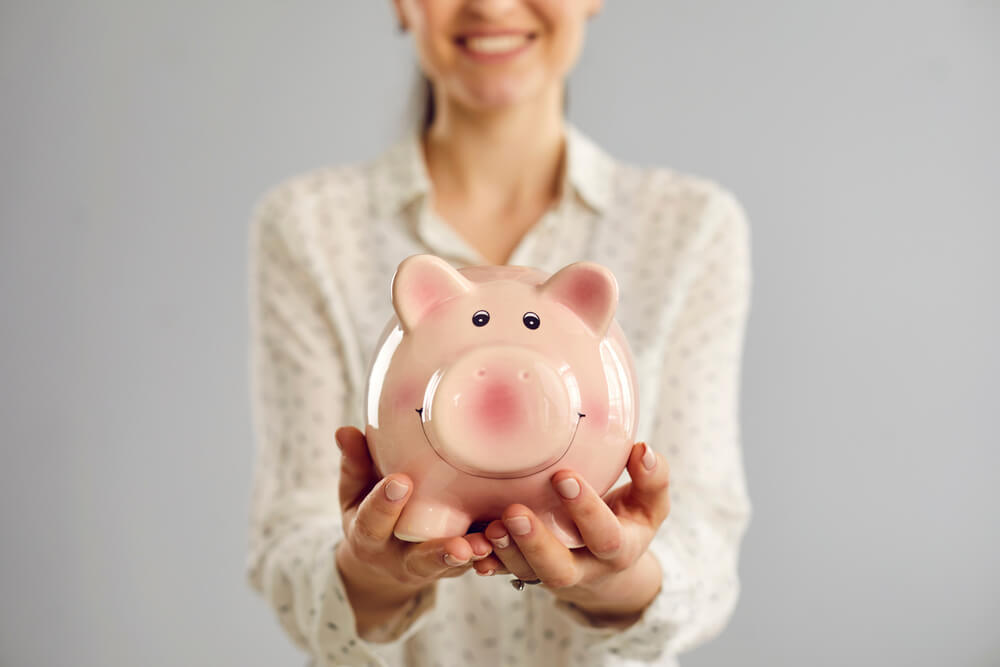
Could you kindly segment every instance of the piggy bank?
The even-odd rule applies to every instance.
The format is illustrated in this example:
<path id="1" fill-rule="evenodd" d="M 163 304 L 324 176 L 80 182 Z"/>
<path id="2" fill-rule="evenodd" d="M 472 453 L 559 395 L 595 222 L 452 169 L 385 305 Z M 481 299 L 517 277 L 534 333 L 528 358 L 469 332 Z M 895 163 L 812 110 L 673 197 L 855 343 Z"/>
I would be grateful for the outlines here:
<path id="1" fill-rule="evenodd" d="M 414 255 L 401 262 L 392 280 L 391 295 L 395 313 L 376 344 L 366 388 L 366 435 L 373 460 L 380 474 L 407 473 L 415 483 L 414 491 L 397 523 L 394 535 L 403 540 L 414 541 L 465 534 L 473 524 L 494 520 L 510 503 L 525 503 L 569 548 L 583 546 L 582 538 L 550 484 L 551 475 L 562 469 L 576 470 L 600 495 L 606 492 L 622 473 L 632 446 L 638 418 L 637 390 L 631 353 L 619 324 L 613 320 L 618 298 L 617 283 L 609 269 L 591 262 L 572 263 L 550 276 L 535 268 L 508 266 L 453 267 L 433 255 Z"/>

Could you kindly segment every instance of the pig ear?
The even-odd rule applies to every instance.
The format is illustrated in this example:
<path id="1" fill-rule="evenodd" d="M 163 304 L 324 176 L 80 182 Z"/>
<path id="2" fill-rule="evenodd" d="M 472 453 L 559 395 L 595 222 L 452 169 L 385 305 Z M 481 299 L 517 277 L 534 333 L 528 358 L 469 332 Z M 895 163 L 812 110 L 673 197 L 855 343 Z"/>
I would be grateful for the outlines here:
<path id="1" fill-rule="evenodd" d="M 469 292 L 472 288 L 472 283 L 442 259 L 432 255 L 413 255 L 404 260 L 397 269 L 392 281 L 391 291 L 394 308 L 405 330 L 410 331 L 433 307 L 446 300 Z"/>
<path id="2" fill-rule="evenodd" d="M 603 336 L 610 325 L 617 307 L 618 297 L 617 283 L 611 271 L 601 265 L 590 262 L 576 262 L 561 269 L 538 287 L 543 294 L 566 306 L 575 312 L 597 336 Z"/>

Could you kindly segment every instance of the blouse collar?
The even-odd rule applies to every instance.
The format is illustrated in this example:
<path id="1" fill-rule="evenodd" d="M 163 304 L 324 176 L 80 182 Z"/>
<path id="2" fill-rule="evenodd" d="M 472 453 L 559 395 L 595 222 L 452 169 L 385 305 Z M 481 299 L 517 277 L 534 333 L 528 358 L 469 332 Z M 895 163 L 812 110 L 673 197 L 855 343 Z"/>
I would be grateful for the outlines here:
<path id="1" fill-rule="evenodd" d="M 423 156 L 419 131 L 413 131 L 393 145 L 375 160 L 373 167 L 374 209 L 380 217 L 386 217 L 400 212 L 415 200 L 427 194 L 431 186 Z M 564 124 L 566 139 L 568 168 L 563 171 L 562 198 L 558 207 L 566 207 L 572 191 L 598 213 L 605 213 L 611 200 L 615 160 L 571 123 L 565 120 Z"/>

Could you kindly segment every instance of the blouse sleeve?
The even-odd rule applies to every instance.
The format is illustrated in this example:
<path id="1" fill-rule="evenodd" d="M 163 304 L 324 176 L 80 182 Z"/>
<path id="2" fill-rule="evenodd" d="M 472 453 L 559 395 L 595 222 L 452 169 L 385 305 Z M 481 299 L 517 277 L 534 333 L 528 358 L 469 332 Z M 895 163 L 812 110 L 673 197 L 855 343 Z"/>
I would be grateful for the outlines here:
<path id="1" fill-rule="evenodd" d="M 751 280 L 748 220 L 740 203 L 724 189 L 713 200 L 706 215 L 704 241 L 695 251 L 685 300 L 666 346 L 659 398 L 651 408 L 657 411 L 650 444 L 664 456 L 671 470 L 671 513 L 649 545 L 663 572 L 660 592 L 638 621 L 625 629 L 593 626 L 586 615 L 565 602 L 556 604 L 573 618 L 591 650 L 602 651 L 621 658 L 650 661 L 691 649 L 718 634 L 728 621 L 737 601 L 739 587 L 737 569 L 739 547 L 750 516 L 740 442 L 739 393 L 743 339 L 749 308 Z"/>
<path id="2" fill-rule="evenodd" d="M 334 559 L 334 547 L 343 536 L 338 489 L 340 455 L 332 434 L 351 416 L 342 350 L 337 332 L 325 314 L 323 298 L 296 244 L 294 204 L 273 194 L 258 203 L 251 227 L 249 255 L 251 397 L 257 442 L 247 572 L 251 585 L 268 600 L 289 636 L 321 664 L 382 665 L 375 645 L 357 637 L 354 616 Z M 417 621 L 434 603 L 434 592 L 415 599 L 410 609 L 391 627 L 382 628 L 379 643 L 401 643 L 417 630 Z"/>

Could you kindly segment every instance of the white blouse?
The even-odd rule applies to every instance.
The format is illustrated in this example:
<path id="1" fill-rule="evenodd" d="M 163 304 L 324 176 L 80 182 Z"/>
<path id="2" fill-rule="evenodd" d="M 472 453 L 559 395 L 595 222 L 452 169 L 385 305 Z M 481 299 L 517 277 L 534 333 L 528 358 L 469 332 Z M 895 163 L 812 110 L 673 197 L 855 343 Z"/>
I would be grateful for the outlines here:
<path id="1" fill-rule="evenodd" d="M 643 168 L 616 161 L 569 123 L 565 125 L 567 153 L 561 198 L 523 237 L 508 262 L 553 271 L 583 258 L 609 266 L 619 281 L 620 303 L 616 316 L 631 344 L 638 375 L 640 418 L 637 436 L 663 454 L 671 468 L 671 513 L 649 548 L 663 568 L 662 590 L 636 623 L 624 629 L 590 626 L 586 617 L 539 586 L 515 591 L 504 576 L 478 577 L 474 573 L 443 580 L 415 603 L 398 627 L 386 628 L 378 643 L 359 639 L 332 552 L 343 535 L 338 499 L 339 453 L 332 434 L 343 424 L 364 429 L 363 397 L 367 368 L 379 334 L 392 313 L 388 290 L 396 265 L 410 254 L 432 252 L 458 267 L 488 262 L 432 210 L 430 185 L 416 131 L 368 163 L 322 168 L 291 178 L 266 193 L 257 204 L 250 232 L 251 389 L 257 448 L 248 567 L 249 582 L 271 603 L 285 631 L 321 665 L 591 665 L 676 664 L 674 656 L 721 632 L 736 604 L 738 549 L 750 515 L 740 448 L 739 393 L 742 346 L 750 293 L 749 227 L 743 208 L 729 191 L 708 179 L 663 168 Z"/>

